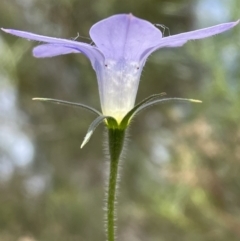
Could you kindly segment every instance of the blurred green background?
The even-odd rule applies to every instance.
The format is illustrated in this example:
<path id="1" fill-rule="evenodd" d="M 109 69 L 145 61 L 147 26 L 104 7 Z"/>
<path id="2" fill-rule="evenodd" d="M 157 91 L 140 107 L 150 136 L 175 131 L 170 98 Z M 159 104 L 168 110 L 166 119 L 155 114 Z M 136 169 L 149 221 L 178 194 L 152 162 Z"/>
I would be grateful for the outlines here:
<path id="1" fill-rule="evenodd" d="M 240 45 L 240 25 L 234 29 L 219 36 L 203 40 L 189 42 L 181 48 L 161 50 L 151 56 L 144 69 L 140 84 L 137 101 L 155 93 L 166 92 L 169 97 L 177 97 L 201 99 L 204 104 L 169 104 L 156 106 L 137 116 L 131 127 L 126 157 L 122 163 L 122 171 L 118 204 L 118 240 L 139 241 L 147 240 L 152 241 L 240 241 L 240 235 Z M 95 116 L 83 110 L 32 101 L 31 97 L 48 97 L 84 103 L 99 109 L 100 104 L 95 74 L 86 58 L 80 55 L 69 55 L 46 59 L 34 59 L 30 51 L 35 44 L 0 32 L 0 241 L 73 241 L 104 240 L 103 205 L 106 164 L 103 152 L 104 127 L 100 126 L 84 149 L 78 149 L 88 127 Z M 240 17 L 240 0 L 144 0 L 138 1 L 98 0 L 0 0 L 0 27 L 14 28 L 46 35 L 72 39 L 79 34 L 78 40 L 88 42 L 88 31 L 94 23 L 113 14 L 131 12 L 138 17 L 167 26 L 173 34 L 234 20 Z"/>

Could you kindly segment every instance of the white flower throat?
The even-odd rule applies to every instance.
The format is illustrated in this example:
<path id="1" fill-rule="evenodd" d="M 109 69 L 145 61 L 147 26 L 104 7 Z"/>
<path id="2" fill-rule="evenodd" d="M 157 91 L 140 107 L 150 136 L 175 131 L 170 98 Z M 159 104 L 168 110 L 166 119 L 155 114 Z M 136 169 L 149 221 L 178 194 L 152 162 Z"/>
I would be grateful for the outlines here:
<path id="1" fill-rule="evenodd" d="M 105 115 L 114 117 L 119 123 L 122 119 L 134 106 L 135 101 L 142 69 L 142 65 L 140 68 L 138 62 L 129 61 L 123 59 L 119 61 L 110 61 L 108 60 L 104 66 L 99 67 L 97 73 L 99 89 L 102 109 L 103 114 Z"/>

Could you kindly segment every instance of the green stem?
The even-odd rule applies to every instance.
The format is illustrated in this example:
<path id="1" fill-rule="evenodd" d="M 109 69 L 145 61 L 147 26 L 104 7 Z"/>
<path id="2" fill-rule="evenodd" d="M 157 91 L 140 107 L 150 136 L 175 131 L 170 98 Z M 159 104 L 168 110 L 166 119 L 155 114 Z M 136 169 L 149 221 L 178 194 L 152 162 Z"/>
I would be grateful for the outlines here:
<path id="1" fill-rule="evenodd" d="M 119 129 L 108 129 L 108 143 L 110 159 L 110 171 L 108 184 L 107 201 L 106 227 L 107 229 L 107 240 L 110 241 L 114 241 L 115 239 L 115 212 L 116 194 L 116 190 L 118 179 L 118 170 L 120 157 L 122 152 L 125 134 L 125 130 Z"/>

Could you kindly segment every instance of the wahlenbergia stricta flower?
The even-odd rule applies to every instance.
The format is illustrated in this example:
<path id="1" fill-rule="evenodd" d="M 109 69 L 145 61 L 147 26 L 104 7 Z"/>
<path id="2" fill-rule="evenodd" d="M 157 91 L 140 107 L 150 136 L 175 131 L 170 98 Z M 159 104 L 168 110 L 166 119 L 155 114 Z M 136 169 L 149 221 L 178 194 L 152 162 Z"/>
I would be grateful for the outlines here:
<path id="1" fill-rule="evenodd" d="M 119 161 L 122 151 L 124 140 L 126 130 L 133 116 L 142 110 L 157 103 L 161 103 L 174 100 L 180 101 L 201 102 L 193 99 L 171 98 L 162 98 L 161 94 L 152 95 L 138 104 L 134 106 L 140 78 L 142 70 L 149 55 L 160 48 L 171 47 L 180 47 L 190 40 L 194 40 L 206 38 L 221 33 L 230 29 L 237 25 L 239 21 L 220 24 L 212 27 L 202 29 L 165 37 L 162 35 L 161 31 L 148 21 L 136 17 L 131 14 L 118 14 L 105 19 L 93 25 L 90 31 L 90 36 L 95 45 L 71 40 L 44 36 L 22 31 L 2 28 L 3 31 L 30 40 L 39 41 L 45 43 L 38 46 L 33 49 L 33 55 L 38 58 L 44 58 L 73 53 L 80 53 L 85 55 L 91 62 L 92 66 L 96 73 L 97 77 L 101 104 L 102 114 L 98 111 L 85 105 L 52 99 L 40 98 L 34 99 L 68 105 L 72 105 L 82 107 L 91 111 L 98 115 L 90 126 L 82 145 L 83 147 L 91 136 L 93 132 L 100 123 L 104 121 L 108 129 L 108 145 L 110 157 L 110 170 L 107 197 L 106 225 L 108 241 L 115 241 L 115 231 L 114 227 L 116 191 Z"/>

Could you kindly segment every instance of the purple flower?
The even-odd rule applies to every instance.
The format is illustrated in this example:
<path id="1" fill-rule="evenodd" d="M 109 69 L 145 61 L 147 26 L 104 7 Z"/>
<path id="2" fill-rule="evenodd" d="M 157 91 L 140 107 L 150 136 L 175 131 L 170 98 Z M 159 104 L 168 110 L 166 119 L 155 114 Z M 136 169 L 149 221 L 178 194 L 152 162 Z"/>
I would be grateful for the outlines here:
<path id="1" fill-rule="evenodd" d="M 40 41 L 46 43 L 38 46 L 33 49 L 33 55 L 38 58 L 52 57 L 54 56 L 73 53 L 81 53 L 88 57 L 97 76 L 102 110 L 104 115 L 114 117 L 119 123 L 127 112 L 133 108 L 141 74 L 144 65 L 149 55 L 160 48 L 169 47 L 179 47 L 185 44 L 189 40 L 201 39 L 221 33 L 230 29 L 239 23 L 239 21 L 222 24 L 207 28 L 166 37 L 163 37 L 161 31 L 148 21 L 136 17 L 131 14 L 118 14 L 105 19 L 93 25 L 90 31 L 90 35 L 94 43 L 94 45 L 71 40 L 50 37 L 38 35 L 31 33 L 22 31 L 7 29 L 2 29 L 3 31 L 26 39 Z"/>

